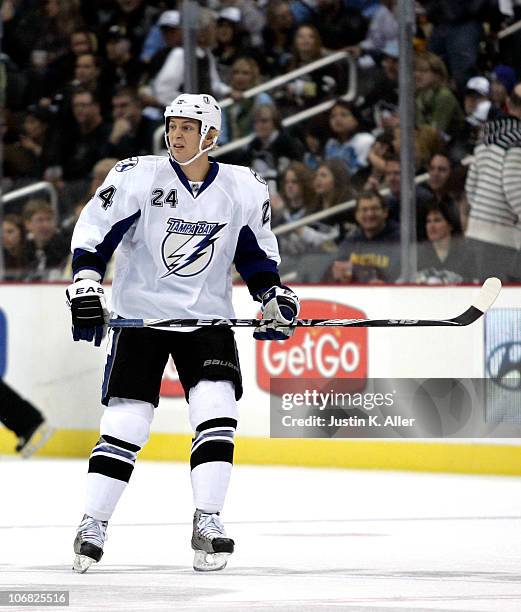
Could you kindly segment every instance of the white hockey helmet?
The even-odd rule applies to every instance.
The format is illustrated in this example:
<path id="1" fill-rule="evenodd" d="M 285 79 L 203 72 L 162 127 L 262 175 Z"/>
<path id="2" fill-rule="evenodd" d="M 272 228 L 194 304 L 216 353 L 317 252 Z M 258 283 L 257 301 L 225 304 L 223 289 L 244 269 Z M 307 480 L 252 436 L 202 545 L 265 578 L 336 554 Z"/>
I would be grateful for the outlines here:
<path id="1" fill-rule="evenodd" d="M 164 113 L 165 121 L 165 143 L 170 156 L 172 157 L 171 149 L 168 137 L 169 117 L 178 117 L 192 119 L 199 121 L 201 125 L 200 132 L 201 136 L 199 146 L 199 152 L 187 162 L 179 162 L 175 161 L 181 165 L 187 165 L 204 153 L 212 149 L 216 143 L 221 127 L 221 109 L 214 97 L 208 94 L 180 94 L 166 108 Z M 203 150 L 202 146 L 204 141 L 209 132 L 213 128 L 218 131 L 211 144 Z"/>

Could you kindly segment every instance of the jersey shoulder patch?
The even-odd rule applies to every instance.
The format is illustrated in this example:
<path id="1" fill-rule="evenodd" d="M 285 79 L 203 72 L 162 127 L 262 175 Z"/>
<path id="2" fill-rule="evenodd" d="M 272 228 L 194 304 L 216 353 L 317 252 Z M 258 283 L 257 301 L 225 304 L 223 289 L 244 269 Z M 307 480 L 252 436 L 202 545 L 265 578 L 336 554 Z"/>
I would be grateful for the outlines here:
<path id="1" fill-rule="evenodd" d="M 138 157 L 132 157 L 125 159 L 118 162 L 115 166 L 115 170 L 118 172 L 124 172 L 130 170 L 135 167 L 138 163 L 139 159 Z"/>
<path id="2" fill-rule="evenodd" d="M 267 185 L 267 183 L 264 178 L 253 169 L 250 167 L 249 169 L 251 173 L 255 178 L 257 181 L 264 185 Z"/>

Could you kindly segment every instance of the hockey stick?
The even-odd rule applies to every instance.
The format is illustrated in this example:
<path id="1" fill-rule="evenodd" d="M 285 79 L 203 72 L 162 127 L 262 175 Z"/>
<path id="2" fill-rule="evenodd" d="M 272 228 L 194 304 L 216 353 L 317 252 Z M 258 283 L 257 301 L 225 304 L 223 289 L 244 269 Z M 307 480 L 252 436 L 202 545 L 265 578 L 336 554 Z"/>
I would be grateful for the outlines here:
<path id="1" fill-rule="evenodd" d="M 501 283 L 499 279 L 491 277 L 484 282 L 476 299 L 468 309 L 454 318 L 441 320 L 423 319 L 414 320 L 410 319 L 298 319 L 291 326 L 300 327 L 425 327 L 436 326 L 459 327 L 469 325 L 481 317 L 493 304 L 501 289 Z M 265 324 L 275 323 L 275 320 L 245 319 L 110 319 L 109 326 L 117 328 L 127 327 L 140 328 L 146 327 L 157 328 L 198 327 L 214 326 L 235 327 L 258 327 Z"/>

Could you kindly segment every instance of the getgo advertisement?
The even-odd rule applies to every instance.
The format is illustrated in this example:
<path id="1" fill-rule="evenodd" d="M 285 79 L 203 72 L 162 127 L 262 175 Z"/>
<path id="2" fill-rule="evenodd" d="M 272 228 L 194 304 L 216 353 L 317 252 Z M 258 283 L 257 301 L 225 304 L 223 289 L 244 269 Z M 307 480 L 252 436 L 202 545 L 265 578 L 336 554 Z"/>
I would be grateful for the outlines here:
<path id="1" fill-rule="evenodd" d="M 270 378 L 284 378 L 294 391 L 302 385 L 302 379 L 355 379 L 360 385 L 367 378 L 367 328 L 317 328 L 298 328 L 290 340 L 256 342 L 257 384 L 263 390 L 270 393 Z M 350 306 L 330 301 L 320 300 L 302 300 L 300 318 L 349 319 L 366 318 L 365 312 Z"/>

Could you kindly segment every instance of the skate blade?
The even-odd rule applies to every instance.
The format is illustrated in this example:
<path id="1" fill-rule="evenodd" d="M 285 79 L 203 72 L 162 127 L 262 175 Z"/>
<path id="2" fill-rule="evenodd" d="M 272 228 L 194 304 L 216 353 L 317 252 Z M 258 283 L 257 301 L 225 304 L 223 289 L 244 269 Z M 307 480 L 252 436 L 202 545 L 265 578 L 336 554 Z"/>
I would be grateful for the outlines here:
<path id="1" fill-rule="evenodd" d="M 84 555 L 76 554 L 73 564 L 73 571 L 77 573 L 86 573 L 92 564 L 97 563 L 95 560 L 90 557 Z"/>
<path id="2" fill-rule="evenodd" d="M 54 429 L 44 421 L 35 431 L 28 442 L 20 452 L 21 457 L 26 459 L 31 457 L 36 452 L 45 444 L 54 432 Z"/>
<path id="3" fill-rule="evenodd" d="M 195 571 L 205 572 L 222 570 L 226 567 L 228 558 L 231 553 L 208 553 L 204 551 L 195 551 L 194 556 L 193 567 Z"/>

